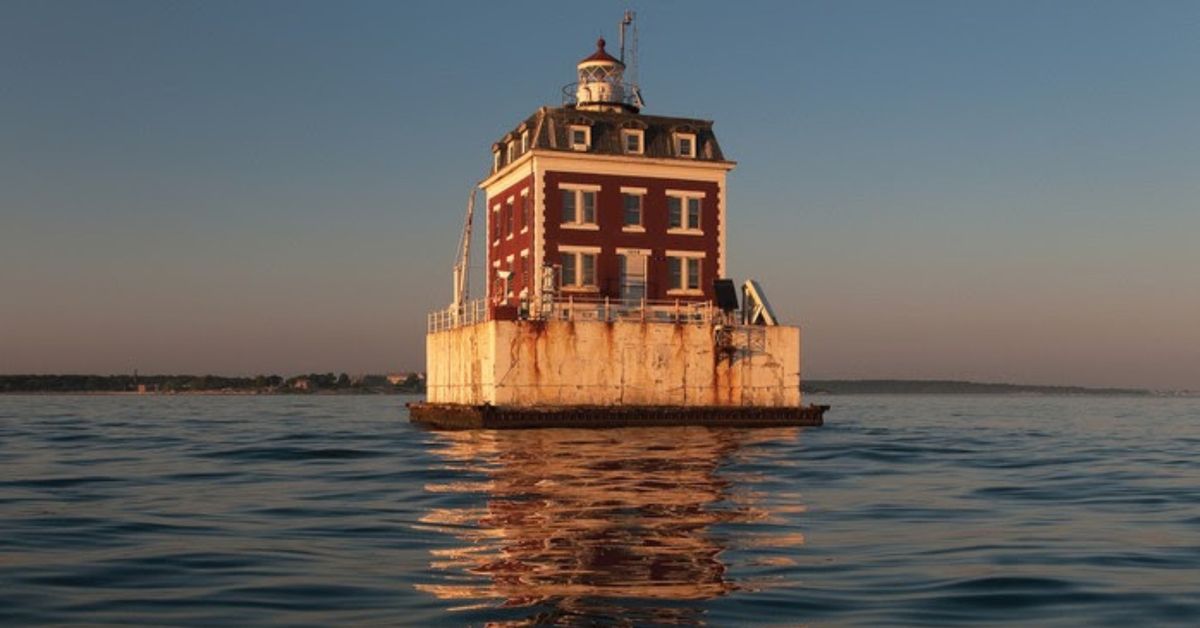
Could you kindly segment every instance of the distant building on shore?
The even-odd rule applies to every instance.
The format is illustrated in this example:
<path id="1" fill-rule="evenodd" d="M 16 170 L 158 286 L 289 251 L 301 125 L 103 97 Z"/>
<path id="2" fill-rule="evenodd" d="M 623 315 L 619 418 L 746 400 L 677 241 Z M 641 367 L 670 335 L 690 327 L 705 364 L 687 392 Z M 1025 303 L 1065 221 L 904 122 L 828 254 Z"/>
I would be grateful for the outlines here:
<path id="1" fill-rule="evenodd" d="M 394 386 L 397 386 L 405 383 L 415 377 L 416 381 L 425 382 L 425 373 L 417 372 L 400 372 L 398 373 L 391 373 L 387 375 L 387 381 Z"/>

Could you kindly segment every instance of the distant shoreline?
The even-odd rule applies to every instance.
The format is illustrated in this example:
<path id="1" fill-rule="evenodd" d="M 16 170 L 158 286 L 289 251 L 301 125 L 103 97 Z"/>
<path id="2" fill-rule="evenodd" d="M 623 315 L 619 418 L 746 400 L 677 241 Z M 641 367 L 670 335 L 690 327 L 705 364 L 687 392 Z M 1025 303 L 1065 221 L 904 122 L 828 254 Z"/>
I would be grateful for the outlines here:
<path id="1" fill-rule="evenodd" d="M 922 395 L 955 396 L 986 395 L 1033 396 L 1174 397 L 1200 397 L 1200 391 L 1181 391 L 1073 386 L 1056 386 L 977 382 L 954 380 L 903 380 L 899 379 L 829 380 L 814 379 L 802 382 L 803 394 L 838 395 Z M 417 387 L 379 386 L 317 387 L 302 389 L 283 383 L 274 386 L 237 388 L 228 386 L 199 389 L 152 387 L 140 392 L 133 385 L 122 389 L 88 389 L 70 385 L 89 380 L 105 380 L 122 379 L 126 376 L 68 376 L 70 381 L 57 381 L 54 386 L 47 386 L 49 380 L 65 376 L 0 376 L 0 395 L 132 396 L 307 396 L 424 395 L 423 378 Z M 187 378 L 191 376 L 160 376 L 145 379 Z M 27 387 L 32 382 L 43 384 L 40 389 Z"/>
<path id="2" fill-rule="evenodd" d="M 809 380 L 802 382 L 802 392 L 808 394 L 851 395 L 855 394 L 930 395 L 1001 395 L 1024 396 L 1096 396 L 1119 397 L 1190 396 L 1200 395 L 1196 391 L 1152 391 L 1148 389 L 1034 385 L 977 382 L 954 380 L 920 380 L 872 379 L 868 380 Z"/>
<path id="3" fill-rule="evenodd" d="M 281 397 L 330 396 L 404 396 L 423 395 L 425 392 L 385 391 L 341 391 L 337 390 L 305 392 L 285 391 L 252 391 L 230 390 L 180 391 L 101 391 L 69 390 L 65 391 L 5 390 L 0 392 L 0 396 L 93 396 L 138 397 L 159 396 L 163 397 L 182 396 L 277 396 Z"/>
<path id="4" fill-rule="evenodd" d="M 352 376 L 346 373 L 314 373 L 295 375 L 287 378 L 277 375 L 236 376 L 179 374 L 134 374 L 103 375 L 70 373 L 58 374 L 22 374 L 0 375 L 0 394 L 13 393 L 27 394 L 146 395 L 152 394 L 223 395 L 404 394 L 425 393 L 424 373 L 363 374 Z"/>

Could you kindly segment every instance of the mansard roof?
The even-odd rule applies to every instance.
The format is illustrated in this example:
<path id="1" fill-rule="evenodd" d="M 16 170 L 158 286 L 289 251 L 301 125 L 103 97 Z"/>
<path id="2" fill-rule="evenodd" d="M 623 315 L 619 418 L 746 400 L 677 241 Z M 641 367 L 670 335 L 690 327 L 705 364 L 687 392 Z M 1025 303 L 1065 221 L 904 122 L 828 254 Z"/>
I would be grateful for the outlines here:
<path id="1" fill-rule="evenodd" d="M 521 156 L 520 145 L 522 133 L 529 132 L 530 149 L 554 150 L 579 154 L 571 146 L 569 134 L 571 125 L 589 126 L 591 143 L 587 153 L 649 159 L 676 159 L 705 162 L 726 162 L 723 153 L 712 129 L 713 121 L 687 118 L 658 116 L 618 112 L 585 111 L 567 107 L 542 107 L 492 146 L 500 155 L 499 170 L 508 165 L 510 155 L 505 145 L 512 140 L 518 148 L 511 155 L 514 161 Z M 638 129 L 643 131 L 643 155 L 629 155 L 623 151 L 621 129 Z M 693 133 L 696 137 L 696 157 L 681 157 L 675 153 L 674 133 Z"/>

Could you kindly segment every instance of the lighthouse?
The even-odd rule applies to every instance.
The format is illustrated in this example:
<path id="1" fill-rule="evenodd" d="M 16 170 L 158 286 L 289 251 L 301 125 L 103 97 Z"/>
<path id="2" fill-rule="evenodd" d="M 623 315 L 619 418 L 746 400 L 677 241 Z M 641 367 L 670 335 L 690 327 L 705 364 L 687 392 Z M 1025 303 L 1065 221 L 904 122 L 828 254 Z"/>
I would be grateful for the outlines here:
<path id="1" fill-rule="evenodd" d="M 427 330 L 427 402 L 411 406 L 412 420 L 443 427 L 525 427 L 549 425 L 646 425 L 687 423 L 741 425 L 820 424 L 824 407 L 800 405 L 800 327 L 780 324 L 756 281 L 736 283 L 727 277 L 727 177 L 736 164 L 724 155 L 710 120 L 646 114 L 639 86 L 628 81 L 623 30 L 620 57 L 608 53 L 604 39 L 574 67 L 576 80 L 563 88 L 561 104 L 540 107 L 491 145 L 491 168 L 482 181 L 486 290 L 480 300 L 467 301 L 459 288 L 465 260 L 456 267 L 456 293 L 451 307 L 430 314 Z M 473 210 L 469 209 L 463 248 L 469 251 Z"/>

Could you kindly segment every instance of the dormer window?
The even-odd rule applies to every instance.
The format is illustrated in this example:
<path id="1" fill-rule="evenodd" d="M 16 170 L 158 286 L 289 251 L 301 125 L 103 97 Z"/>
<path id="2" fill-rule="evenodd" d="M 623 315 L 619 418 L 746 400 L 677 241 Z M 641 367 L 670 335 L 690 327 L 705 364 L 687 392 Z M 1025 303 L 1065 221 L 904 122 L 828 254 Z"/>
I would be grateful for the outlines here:
<path id="1" fill-rule="evenodd" d="M 500 168 L 501 162 L 501 154 L 499 148 L 493 150 L 493 172 L 498 172 Z"/>
<path id="2" fill-rule="evenodd" d="M 587 151 L 590 147 L 590 127 L 583 125 L 571 125 L 569 128 L 569 136 L 571 148 L 577 151 Z"/>
<path id="3" fill-rule="evenodd" d="M 674 133 L 675 147 L 675 152 L 678 157 L 695 158 L 696 154 L 696 138 L 695 134 L 689 133 Z"/>
<path id="4" fill-rule="evenodd" d="M 511 164 L 511 163 L 515 161 L 516 155 L 516 149 L 517 147 L 514 141 L 509 141 L 507 144 L 507 163 Z"/>
<path id="5" fill-rule="evenodd" d="M 644 131 L 637 129 L 626 129 L 622 131 L 622 145 L 624 153 L 638 155 L 643 154 L 644 150 Z"/>
<path id="6" fill-rule="evenodd" d="M 529 151 L 529 131 L 523 131 L 521 135 L 520 146 L 521 155 Z"/>

